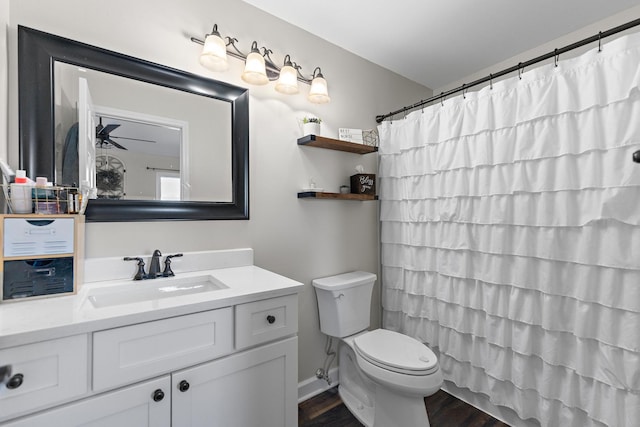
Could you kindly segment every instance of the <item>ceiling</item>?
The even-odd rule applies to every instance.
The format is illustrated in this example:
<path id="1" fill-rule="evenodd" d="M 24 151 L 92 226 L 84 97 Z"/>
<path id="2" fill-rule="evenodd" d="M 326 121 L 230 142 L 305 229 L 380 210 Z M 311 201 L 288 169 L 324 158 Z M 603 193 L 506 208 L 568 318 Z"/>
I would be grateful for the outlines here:
<path id="1" fill-rule="evenodd" d="M 406 0 L 387 1 L 357 0 L 315 2 L 296 0 L 244 0 L 244 1 L 370 61 L 433 89 L 438 89 L 488 67 L 605 18 L 640 4 L 639 0 Z M 628 22 L 639 17 L 630 15 Z"/>

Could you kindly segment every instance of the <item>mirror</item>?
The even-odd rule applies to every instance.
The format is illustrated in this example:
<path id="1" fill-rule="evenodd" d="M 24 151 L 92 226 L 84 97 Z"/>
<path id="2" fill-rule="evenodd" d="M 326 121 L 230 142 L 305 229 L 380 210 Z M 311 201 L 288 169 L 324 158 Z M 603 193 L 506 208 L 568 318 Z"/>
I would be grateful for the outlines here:
<path id="1" fill-rule="evenodd" d="M 82 181 L 78 176 L 78 156 L 78 121 L 84 110 L 91 116 L 92 128 L 100 129 L 93 138 L 92 143 L 95 147 L 97 197 L 124 200 L 181 200 L 227 202 L 232 201 L 231 160 L 231 108 L 228 102 L 176 90 L 61 62 L 54 61 L 54 119 L 56 154 L 55 183 L 76 186 Z M 167 186 L 172 187 L 175 178 L 177 194 L 165 192 Z"/>
<path id="2" fill-rule="evenodd" d="M 248 219 L 248 94 L 246 89 L 238 87 L 24 27 L 18 26 L 19 59 L 20 167 L 27 170 L 30 176 L 45 176 L 61 184 L 77 183 L 74 162 L 87 162 L 83 155 L 73 156 L 81 142 L 74 142 L 73 125 L 79 121 L 79 128 L 91 129 L 95 149 L 89 164 L 80 169 L 95 170 L 97 199 L 90 200 L 86 213 L 86 221 L 140 221 L 174 219 L 198 220 L 211 219 Z M 84 80 L 90 96 L 83 94 L 79 82 Z M 164 134 L 173 134 L 173 142 L 164 141 Z M 80 98 L 92 100 L 88 108 Z M 78 177 L 78 184 L 89 181 Z"/>

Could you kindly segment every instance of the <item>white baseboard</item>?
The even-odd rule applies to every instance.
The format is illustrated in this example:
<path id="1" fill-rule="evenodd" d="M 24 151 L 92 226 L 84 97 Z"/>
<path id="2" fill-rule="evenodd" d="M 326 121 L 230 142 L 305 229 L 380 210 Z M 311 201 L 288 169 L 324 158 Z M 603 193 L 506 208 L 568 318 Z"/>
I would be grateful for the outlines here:
<path id="1" fill-rule="evenodd" d="M 338 385 L 338 368 L 336 367 L 329 370 L 329 377 L 331 380 L 331 386 L 323 379 L 319 379 L 314 376 L 302 381 L 298 385 L 298 404 L 313 397 L 329 389 Z"/>
<path id="2" fill-rule="evenodd" d="M 471 405 L 512 427 L 540 427 L 539 423 L 531 419 L 524 421 L 510 408 L 495 405 L 489 401 L 489 397 L 481 393 L 475 393 L 468 389 L 458 387 L 450 381 L 445 381 L 441 389 L 470 405 Z"/>

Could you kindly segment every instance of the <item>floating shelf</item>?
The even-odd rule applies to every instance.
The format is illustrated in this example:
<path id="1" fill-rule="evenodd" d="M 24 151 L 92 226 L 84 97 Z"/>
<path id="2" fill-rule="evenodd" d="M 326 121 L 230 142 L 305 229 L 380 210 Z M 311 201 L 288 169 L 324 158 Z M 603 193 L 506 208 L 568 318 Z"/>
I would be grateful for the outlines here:
<path id="1" fill-rule="evenodd" d="M 298 145 L 336 150 L 341 151 L 359 154 L 366 154 L 378 151 L 378 147 L 354 143 L 310 134 L 298 139 Z"/>
<path id="2" fill-rule="evenodd" d="M 304 198 L 327 199 L 346 200 L 369 201 L 378 200 L 378 196 L 364 194 L 342 193 L 316 192 L 298 192 L 298 198 Z"/>

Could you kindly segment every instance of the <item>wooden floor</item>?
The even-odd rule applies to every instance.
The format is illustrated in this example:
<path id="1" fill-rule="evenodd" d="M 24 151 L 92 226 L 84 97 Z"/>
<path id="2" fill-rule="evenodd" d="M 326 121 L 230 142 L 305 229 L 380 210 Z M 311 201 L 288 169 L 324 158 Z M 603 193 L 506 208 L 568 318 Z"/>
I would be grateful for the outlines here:
<path id="1" fill-rule="evenodd" d="M 435 394 L 425 399 L 428 414 L 431 427 L 508 427 L 508 425 L 497 420 L 472 406 L 465 403 L 441 390 Z M 299 427 L 362 427 L 355 417 L 351 414 L 341 400 L 335 387 L 321 394 L 300 404 L 299 409 Z"/>

